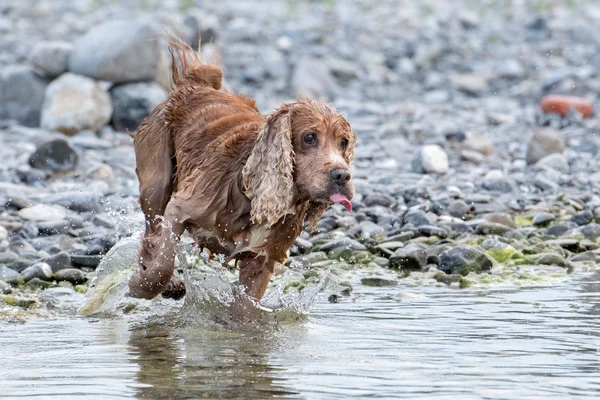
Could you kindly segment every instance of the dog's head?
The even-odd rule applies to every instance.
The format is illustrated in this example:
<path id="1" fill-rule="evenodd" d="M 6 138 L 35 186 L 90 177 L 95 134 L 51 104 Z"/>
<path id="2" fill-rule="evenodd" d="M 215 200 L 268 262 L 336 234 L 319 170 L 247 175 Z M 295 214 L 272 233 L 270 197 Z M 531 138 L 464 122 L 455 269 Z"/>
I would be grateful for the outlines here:
<path id="1" fill-rule="evenodd" d="M 354 193 L 350 170 L 350 166 L 353 160 L 356 137 L 346 119 L 335 109 L 323 101 L 305 99 L 294 103 L 283 105 L 269 115 L 264 128 L 260 131 L 254 148 L 243 170 L 243 181 L 247 196 L 252 200 L 252 222 L 272 225 L 292 209 L 295 201 L 309 202 L 318 209 L 322 210 L 334 203 L 341 203 L 351 211 L 350 200 Z"/>

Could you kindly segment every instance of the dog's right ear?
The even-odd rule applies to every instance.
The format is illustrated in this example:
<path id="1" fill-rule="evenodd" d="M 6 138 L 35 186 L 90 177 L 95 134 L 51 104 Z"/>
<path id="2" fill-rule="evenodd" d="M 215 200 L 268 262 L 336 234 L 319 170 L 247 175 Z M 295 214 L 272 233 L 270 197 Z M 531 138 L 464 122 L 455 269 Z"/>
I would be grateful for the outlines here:
<path id="1" fill-rule="evenodd" d="M 257 141 L 242 171 L 243 183 L 246 195 L 251 201 L 251 214 L 252 222 L 257 224 L 264 223 L 271 226 L 284 216 L 292 205 L 294 193 L 293 172 L 295 155 L 293 150 L 290 117 L 291 105 L 283 105 L 268 116 L 265 125 L 258 135 Z"/>

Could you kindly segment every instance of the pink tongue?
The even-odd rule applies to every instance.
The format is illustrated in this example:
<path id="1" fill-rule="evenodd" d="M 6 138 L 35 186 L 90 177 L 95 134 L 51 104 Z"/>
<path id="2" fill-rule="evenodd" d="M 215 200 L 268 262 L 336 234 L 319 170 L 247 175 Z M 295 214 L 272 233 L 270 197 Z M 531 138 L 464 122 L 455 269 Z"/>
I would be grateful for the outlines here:
<path id="1" fill-rule="evenodd" d="M 330 196 L 330 200 L 334 203 L 338 203 L 343 205 L 349 212 L 352 212 L 352 205 L 350 201 L 349 201 L 347 197 L 341 194 L 334 194 Z"/>

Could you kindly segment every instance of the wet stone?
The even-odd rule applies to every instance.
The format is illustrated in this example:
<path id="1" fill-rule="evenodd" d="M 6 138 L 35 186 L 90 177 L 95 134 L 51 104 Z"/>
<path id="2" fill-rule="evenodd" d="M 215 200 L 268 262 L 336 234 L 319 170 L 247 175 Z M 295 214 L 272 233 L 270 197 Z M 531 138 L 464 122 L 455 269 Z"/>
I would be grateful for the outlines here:
<path id="1" fill-rule="evenodd" d="M 54 255 L 43 260 L 46 263 L 51 266 L 52 271 L 55 273 L 60 270 L 70 268 L 71 266 L 71 256 L 66 252 L 62 251 Z"/>
<path id="2" fill-rule="evenodd" d="M 468 275 L 471 272 L 478 272 L 487 271 L 491 269 L 493 265 L 484 252 L 472 246 L 457 246 L 440 254 L 440 264 L 439 269 L 448 274 L 457 273 L 464 276 Z"/>
<path id="3" fill-rule="evenodd" d="M 585 237 L 585 238 L 593 241 L 597 240 L 598 237 L 600 237 L 600 225 L 595 223 L 591 223 L 581 228 L 581 232 Z"/>
<path id="4" fill-rule="evenodd" d="M 469 213 L 473 211 L 471 206 L 467 205 L 467 203 L 462 200 L 455 200 L 448 205 L 447 210 L 448 214 L 454 217 L 459 218 L 463 218 Z"/>
<path id="5" fill-rule="evenodd" d="M 554 225 L 551 226 L 546 229 L 546 234 L 551 236 L 555 236 L 557 237 L 561 236 L 576 226 L 574 223 L 570 223 L 568 222 L 566 223 L 562 223 Z"/>
<path id="6" fill-rule="evenodd" d="M 442 238 L 444 238 L 448 236 L 448 231 L 445 229 L 432 225 L 423 225 L 418 227 L 418 231 L 419 235 L 424 236 L 436 236 Z"/>
<path id="7" fill-rule="evenodd" d="M 6 282 L 2 280 L 0 280 L 0 294 L 8 294 L 12 293 L 12 286 Z"/>
<path id="8" fill-rule="evenodd" d="M 97 267 L 100 263 L 102 256 L 100 255 L 89 255 L 71 254 L 71 262 L 73 266 L 82 267 L 89 267 L 93 268 Z"/>
<path id="9" fill-rule="evenodd" d="M 532 221 L 533 225 L 538 226 L 545 226 L 551 222 L 555 220 L 555 216 L 553 214 L 546 212 L 535 213 L 533 220 Z"/>
<path id="10" fill-rule="evenodd" d="M 0 264 L 9 264 L 18 260 L 19 259 L 19 255 L 12 251 L 8 250 L 6 251 L 0 252 Z"/>
<path id="11" fill-rule="evenodd" d="M 432 222 L 424 211 L 418 210 L 413 210 L 406 213 L 403 218 L 403 222 L 406 226 L 406 224 L 410 224 L 417 227 L 424 225 L 432 225 Z"/>
<path id="12" fill-rule="evenodd" d="M 9 268 L 4 265 L 0 265 L 0 280 L 10 284 L 15 284 L 19 283 L 22 279 L 19 273 Z"/>
<path id="13" fill-rule="evenodd" d="M 396 200 L 392 197 L 388 195 L 382 194 L 371 194 L 364 197 L 363 201 L 367 207 L 370 207 L 378 205 L 388 208 L 392 207 L 396 204 Z"/>
<path id="14" fill-rule="evenodd" d="M 54 273 L 54 278 L 58 281 L 67 281 L 75 285 L 83 283 L 87 280 L 86 274 L 82 271 L 78 269 L 72 268 L 68 268 L 66 269 L 62 269 Z"/>
<path id="15" fill-rule="evenodd" d="M 580 226 L 589 224 L 592 220 L 593 218 L 593 214 L 589 211 L 585 210 L 578 213 L 574 215 L 570 220 Z"/>
<path id="16" fill-rule="evenodd" d="M 51 279 L 52 275 L 52 271 L 51 267 L 47 264 L 42 262 L 40 262 L 26 268 L 26 269 L 21 272 L 21 278 L 26 282 L 36 278 L 43 280 L 47 280 Z"/>
<path id="17" fill-rule="evenodd" d="M 512 230 L 512 228 L 505 225 L 499 223 L 489 222 L 482 222 L 477 226 L 476 233 L 483 235 L 504 235 Z"/>
<path id="18" fill-rule="evenodd" d="M 362 251 L 368 249 L 364 245 L 357 241 L 348 237 L 343 237 L 338 239 L 333 240 L 321 246 L 320 250 L 327 252 L 337 248 L 341 248 L 342 247 L 354 251 L 358 250 Z"/>
<path id="19" fill-rule="evenodd" d="M 32 261 L 23 259 L 21 259 L 8 264 L 9 268 L 15 271 L 20 273 L 32 264 Z"/>
<path id="20" fill-rule="evenodd" d="M 362 278 L 360 283 L 364 286 L 371 287 L 386 287 L 397 286 L 398 282 L 394 280 L 385 279 L 383 278 L 372 277 L 370 278 Z"/>
<path id="21" fill-rule="evenodd" d="M 415 244 L 410 244 L 405 247 L 397 249 L 390 258 L 390 263 L 393 268 L 420 270 L 426 266 L 427 260 L 427 255 L 425 250 L 422 246 Z"/>

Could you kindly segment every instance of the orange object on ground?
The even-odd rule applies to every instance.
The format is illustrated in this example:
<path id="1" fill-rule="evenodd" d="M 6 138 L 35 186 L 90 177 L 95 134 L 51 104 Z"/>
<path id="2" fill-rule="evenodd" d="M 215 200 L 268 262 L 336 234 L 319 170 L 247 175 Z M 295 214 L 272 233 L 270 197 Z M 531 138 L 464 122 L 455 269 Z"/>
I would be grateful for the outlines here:
<path id="1" fill-rule="evenodd" d="M 549 95 L 542 98 L 541 103 L 541 107 L 544 113 L 557 113 L 564 117 L 568 113 L 568 109 L 572 108 L 581 114 L 585 118 L 593 117 L 593 104 L 587 100 L 582 98 L 571 96 Z"/>

